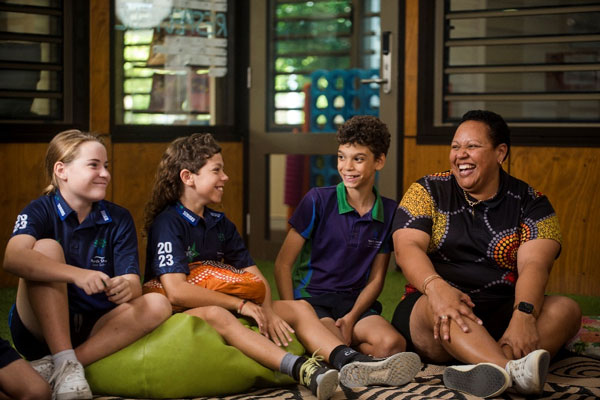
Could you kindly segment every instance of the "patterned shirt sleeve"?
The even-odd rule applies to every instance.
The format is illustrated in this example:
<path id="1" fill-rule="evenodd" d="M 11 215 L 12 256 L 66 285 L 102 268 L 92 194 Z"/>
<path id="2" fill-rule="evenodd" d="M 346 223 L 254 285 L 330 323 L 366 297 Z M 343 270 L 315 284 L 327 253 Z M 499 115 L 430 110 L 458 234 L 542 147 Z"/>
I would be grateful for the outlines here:
<path id="1" fill-rule="evenodd" d="M 434 204 L 431 196 L 421 184 L 417 183 L 413 183 L 409 188 L 403 197 L 397 210 L 395 215 L 392 229 L 392 233 L 399 229 L 410 228 L 421 230 L 431 235 L 434 215 Z"/>
<path id="2" fill-rule="evenodd" d="M 534 239 L 551 239 L 556 241 L 562 245 L 562 236 L 560 230 L 558 219 L 550 202 L 546 196 L 530 187 L 528 193 L 528 200 L 524 206 L 523 214 L 523 218 L 520 229 L 521 237 L 521 244 Z"/>
<path id="3" fill-rule="evenodd" d="M 31 235 L 38 240 L 45 238 L 51 237 L 51 234 L 48 230 L 52 225 L 47 207 L 43 206 L 42 201 L 39 199 L 32 202 L 24 208 L 22 212 L 18 215 L 13 229 L 12 236 L 23 234 Z"/>

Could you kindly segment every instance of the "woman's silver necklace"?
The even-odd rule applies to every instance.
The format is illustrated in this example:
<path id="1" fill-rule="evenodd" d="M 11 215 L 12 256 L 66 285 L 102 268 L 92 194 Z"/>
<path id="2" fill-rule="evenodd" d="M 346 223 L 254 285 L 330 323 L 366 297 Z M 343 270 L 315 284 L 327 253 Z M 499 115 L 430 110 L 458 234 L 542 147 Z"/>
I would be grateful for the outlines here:
<path id="1" fill-rule="evenodd" d="M 474 217 L 474 211 L 475 211 L 474 207 L 479 204 L 485 201 L 492 199 L 497 193 L 497 192 L 487 199 L 483 200 L 477 200 L 473 201 L 468 198 L 467 192 L 463 189 L 462 189 L 465 199 L 471 208 L 471 213 Z"/>

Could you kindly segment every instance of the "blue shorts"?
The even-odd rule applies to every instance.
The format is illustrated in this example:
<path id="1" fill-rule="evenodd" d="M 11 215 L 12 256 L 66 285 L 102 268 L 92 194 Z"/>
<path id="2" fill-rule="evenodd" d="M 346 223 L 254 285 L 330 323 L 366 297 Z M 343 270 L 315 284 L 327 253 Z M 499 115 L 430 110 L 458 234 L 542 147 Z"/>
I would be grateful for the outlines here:
<path id="1" fill-rule="evenodd" d="M 319 318 L 331 318 L 335 321 L 350 312 L 355 303 L 359 293 L 328 293 L 320 295 L 301 299 L 308 302 L 314 309 Z M 359 320 L 372 315 L 380 315 L 382 311 L 382 306 L 380 302 L 376 301 L 359 317 Z"/>
<path id="2" fill-rule="evenodd" d="M 0 368 L 4 368 L 4 367 L 21 358 L 15 350 L 10 344 L 9 342 L 3 339 L 0 339 Z"/>
<path id="3" fill-rule="evenodd" d="M 20 354 L 26 359 L 30 361 L 39 359 L 51 353 L 46 342 L 35 337 L 24 325 L 17 311 L 14 303 L 9 313 L 9 326 L 15 347 Z M 70 333 L 71 341 L 73 348 L 75 348 L 87 340 L 91 331 L 96 323 L 107 311 L 101 312 L 92 312 L 84 314 L 69 312 Z"/>

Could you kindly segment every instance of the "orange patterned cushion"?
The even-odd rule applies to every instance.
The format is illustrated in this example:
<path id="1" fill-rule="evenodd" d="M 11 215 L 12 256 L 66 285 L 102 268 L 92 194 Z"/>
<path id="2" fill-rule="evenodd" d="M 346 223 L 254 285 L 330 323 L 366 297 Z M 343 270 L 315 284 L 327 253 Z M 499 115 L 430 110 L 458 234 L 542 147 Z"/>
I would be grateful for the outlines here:
<path id="1" fill-rule="evenodd" d="M 266 290 L 264 283 L 260 278 L 250 272 L 238 269 L 230 265 L 215 261 L 200 261 L 189 264 L 190 274 L 186 276 L 188 283 L 228 294 L 260 304 L 264 301 Z M 143 285 L 143 293 L 156 292 L 166 295 L 159 278 L 154 278 Z M 184 308 L 173 306 L 173 311 L 183 311 Z"/>

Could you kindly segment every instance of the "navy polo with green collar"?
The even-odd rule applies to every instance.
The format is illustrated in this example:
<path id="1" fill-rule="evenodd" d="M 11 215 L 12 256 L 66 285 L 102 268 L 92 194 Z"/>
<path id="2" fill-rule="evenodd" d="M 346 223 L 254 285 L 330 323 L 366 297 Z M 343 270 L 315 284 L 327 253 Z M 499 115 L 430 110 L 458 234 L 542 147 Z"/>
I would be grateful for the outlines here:
<path id="1" fill-rule="evenodd" d="M 12 236 L 23 234 L 30 235 L 37 239 L 55 239 L 62 247 L 67 264 L 86 269 L 101 271 L 112 277 L 127 274 L 139 274 L 139 264 L 137 244 L 137 237 L 133 220 L 128 210 L 113 203 L 104 200 L 93 203 L 91 212 L 80 225 L 76 212 L 66 202 L 59 191 L 43 196 L 33 201 L 18 215 Z M 108 311 L 117 305 L 109 301 L 103 292 L 88 296 L 84 291 L 73 284 L 68 284 L 69 309 L 73 312 L 80 313 L 88 311 Z"/>
<path id="2" fill-rule="evenodd" d="M 376 198 L 372 209 L 362 216 L 348 203 L 346 189 L 342 182 L 336 186 L 313 188 L 305 195 L 289 221 L 291 225 L 306 241 L 295 263 L 292 275 L 294 290 L 294 297 L 298 299 L 328 293 L 358 293 L 366 286 L 374 259 L 380 253 L 388 253 L 392 251 L 391 226 L 397 203 L 393 200 L 380 196 L 376 188 L 373 188 Z"/>

